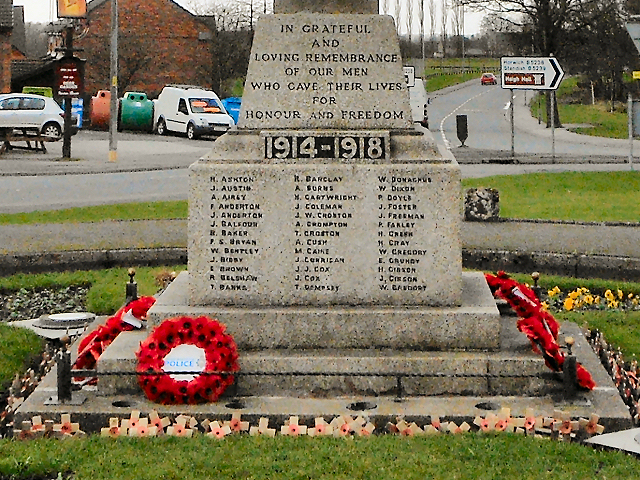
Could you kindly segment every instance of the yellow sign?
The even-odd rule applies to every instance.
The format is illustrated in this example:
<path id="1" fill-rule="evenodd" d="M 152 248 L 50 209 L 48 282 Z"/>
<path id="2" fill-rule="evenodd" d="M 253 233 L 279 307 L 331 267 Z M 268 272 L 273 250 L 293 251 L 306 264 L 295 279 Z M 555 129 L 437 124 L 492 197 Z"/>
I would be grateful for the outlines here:
<path id="1" fill-rule="evenodd" d="M 60 18 L 85 18 L 87 15 L 87 11 L 86 0 L 57 0 L 57 16 Z"/>
<path id="2" fill-rule="evenodd" d="M 633 79 L 640 79 L 640 71 L 633 71 Z"/>

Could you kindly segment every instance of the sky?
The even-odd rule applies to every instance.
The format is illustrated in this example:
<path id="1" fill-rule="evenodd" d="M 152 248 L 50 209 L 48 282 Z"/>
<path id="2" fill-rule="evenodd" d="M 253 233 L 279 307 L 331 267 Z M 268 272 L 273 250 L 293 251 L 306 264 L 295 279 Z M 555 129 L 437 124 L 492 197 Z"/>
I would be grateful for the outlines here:
<path id="1" fill-rule="evenodd" d="M 25 22 L 38 22 L 47 23 L 56 19 L 56 0 L 13 0 L 14 5 L 23 5 L 25 12 Z M 480 33 L 480 25 L 484 15 L 480 13 L 465 13 L 465 20 L 464 31 L 466 36 Z M 211 0 L 177 0 L 177 3 L 189 9 L 190 5 L 201 3 Z M 417 7 L 414 7 L 414 16 L 417 16 Z M 262 5 L 261 0 L 256 0 L 256 4 Z M 438 25 L 436 32 L 440 33 L 441 29 Z M 419 26 L 415 31 L 416 35 L 419 34 Z M 425 28 L 427 33 L 429 30 L 428 24 Z M 440 12 L 437 15 L 439 21 Z M 451 29 L 449 26 L 448 30 L 450 33 Z M 450 17 L 449 24 L 452 22 Z M 440 1 L 436 0 L 437 4 Z"/>

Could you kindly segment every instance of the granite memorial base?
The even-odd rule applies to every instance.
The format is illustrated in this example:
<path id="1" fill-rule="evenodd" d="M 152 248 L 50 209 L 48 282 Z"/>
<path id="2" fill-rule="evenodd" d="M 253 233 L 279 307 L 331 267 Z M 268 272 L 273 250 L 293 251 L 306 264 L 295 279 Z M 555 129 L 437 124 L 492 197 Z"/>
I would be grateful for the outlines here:
<path id="1" fill-rule="evenodd" d="M 407 375 L 402 380 L 402 394 L 412 396 L 451 394 L 464 395 L 544 395 L 552 386 L 542 373 L 547 372 L 543 360 L 531 352 L 525 337 L 515 332 L 515 326 L 505 326 L 482 274 L 478 272 L 463 273 L 463 303 L 456 307 L 387 307 L 383 308 L 327 307 L 246 308 L 199 306 L 188 306 L 190 273 L 183 272 L 159 297 L 149 314 L 149 323 L 154 324 L 165 318 L 206 315 L 223 323 L 238 345 L 241 371 L 266 374 L 242 376 L 228 394 L 235 395 L 297 396 L 322 398 L 340 395 L 397 395 L 397 373 Z M 122 333 L 99 359 L 98 371 L 135 371 L 137 345 L 149 335 L 148 331 Z M 109 376 L 100 378 L 99 393 L 106 395 L 140 392 L 134 376 Z M 515 374 L 532 377 L 508 378 Z M 434 376 L 417 377 L 416 373 Z"/>

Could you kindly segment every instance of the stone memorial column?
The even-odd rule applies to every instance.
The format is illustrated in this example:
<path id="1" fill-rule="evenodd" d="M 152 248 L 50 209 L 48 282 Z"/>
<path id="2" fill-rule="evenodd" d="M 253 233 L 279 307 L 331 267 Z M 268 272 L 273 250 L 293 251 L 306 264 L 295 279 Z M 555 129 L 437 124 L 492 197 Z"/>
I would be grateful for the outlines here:
<path id="1" fill-rule="evenodd" d="M 185 311 L 161 298 L 150 314 L 158 320 L 167 315 L 188 312 L 214 315 L 226 324 L 241 348 L 367 348 L 374 346 L 411 349 L 496 348 L 499 329 L 495 322 L 486 328 L 478 326 L 478 314 L 461 308 L 478 289 L 484 279 L 466 280 L 461 267 L 460 223 L 462 216 L 459 166 L 448 152 L 440 153 L 430 132 L 414 123 L 393 18 L 378 14 L 378 2 L 337 0 L 316 3 L 310 0 L 276 0 L 275 14 L 262 17 L 257 23 L 237 128 L 220 137 L 209 154 L 190 167 L 188 271 L 172 290 L 182 292 L 188 307 Z"/>

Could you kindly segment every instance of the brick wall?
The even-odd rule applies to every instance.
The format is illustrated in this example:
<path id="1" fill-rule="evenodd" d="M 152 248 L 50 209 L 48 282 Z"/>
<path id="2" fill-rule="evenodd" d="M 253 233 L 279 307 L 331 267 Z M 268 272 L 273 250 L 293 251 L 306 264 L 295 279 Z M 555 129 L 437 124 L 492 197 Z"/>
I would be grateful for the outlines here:
<path id="1" fill-rule="evenodd" d="M 11 92 L 11 56 L 10 52 L 12 52 L 10 37 L 10 32 L 0 32 L 0 52 L 7 52 L 0 56 L 0 93 L 7 93 Z"/>
<path id="2" fill-rule="evenodd" d="M 141 91 L 153 98 L 157 96 L 164 85 L 170 83 L 194 84 L 211 87 L 212 58 L 210 41 L 199 40 L 200 32 L 208 32 L 207 27 L 188 12 L 169 0 L 149 0 L 143 3 L 136 0 L 118 0 L 119 13 L 119 97 L 126 91 Z M 107 1 L 89 12 L 90 27 L 86 37 L 74 43 L 85 50 L 77 55 L 87 60 L 85 70 L 85 94 L 93 97 L 98 90 L 108 90 L 110 85 L 110 60 L 111 2 Z"/>

